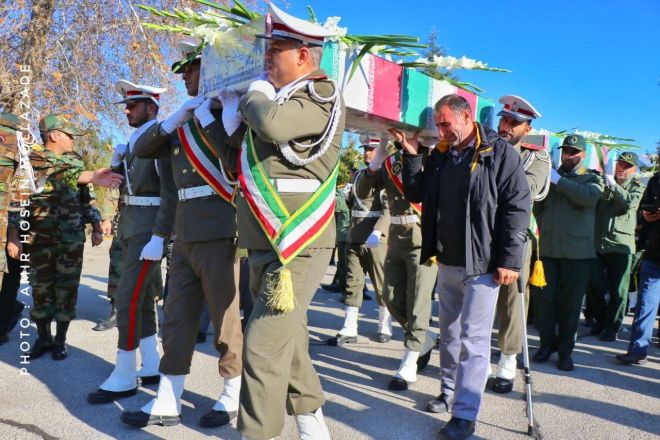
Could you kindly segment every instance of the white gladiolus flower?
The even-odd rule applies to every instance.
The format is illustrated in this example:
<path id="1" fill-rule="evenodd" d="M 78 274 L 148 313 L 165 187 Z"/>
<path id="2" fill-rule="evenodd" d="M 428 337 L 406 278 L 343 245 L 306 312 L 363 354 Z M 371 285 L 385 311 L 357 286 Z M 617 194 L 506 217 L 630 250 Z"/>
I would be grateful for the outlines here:
<path id="1" fill-rule="evenodd" d="M 331 41 L 337 42 L 341 37 L 345 36 L 347 32 L 347 28 L 343 27 L 339 27 L 338 24 L 341 18 L 342 17 L 335 16 L 331 17 L 328 17 L 322 27 L 328 30 L 333 31 L 333 35 L 327 38 Z"/>

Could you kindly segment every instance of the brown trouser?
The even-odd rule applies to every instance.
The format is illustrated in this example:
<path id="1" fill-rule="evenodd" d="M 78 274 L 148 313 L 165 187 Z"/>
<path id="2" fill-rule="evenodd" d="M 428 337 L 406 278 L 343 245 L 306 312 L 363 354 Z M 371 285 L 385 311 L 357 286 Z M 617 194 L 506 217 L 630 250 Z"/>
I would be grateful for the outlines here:
<path id="1" fill-rule="evenodd" d="M 181 375 L 189 374 L 203 303 L 206 302 L 214 326 L 216 348 L 220 354 L 219 365 L 220 376 L 227 379 L 241 375 L 242 363 L 241 355 L 243 340 L 240 321 L 239 302 L 237 293 L 238 267 L 235 257 L 236 248 L 234 238 L 199 242 L 183 242 L 175 239 L 171 260 L 168 295 L 164 310 L 163 333 L 163 355 L 159 369 L 162 374 Z"/>
<path id="2" fill-rule="evenodd" d="M 345 302 L 346 306 L 361 307 L 363 300 L 363 292 L 365 280 L 365 270 L 368 272 L 371 279 L 379 306 L 385 306 L 385 302 L 382 298 L 383 284 L 383 267 L 385 258 L 386 248 L 386 244 L 381 244 L 374 248 L 368 248 L 365 244 L 355 243 L 346 243 L 346 297 Z"/>
<path id="3" fill-rule="evenodd" d="M 155 302 L 156 296 L 162 294 L 162 285 L 161 264 L 160 260 L 147 262 L 139 259 L 141 252 L 152 236 L 150 231 L 121 241 L 122 249 L 121 277 L 116 292 L 114 293 L 117 310 L 117 325 L 119 333 L 118 344 L 119 349 L 131 351 L 139 347 L 140 339 L 153 335 L 157 332 L 157 322 Z M 146 267 L 142 284 L 138 283 L 146 263 Z"/>
<path id="4" fill-rule="evenodd" d="M 274 276 L 278 276 L 282 266 L 274 252 L 270 251 L 250 251 L 249 257 L 250 269 L 250 286 L 254 301 L 254 306 L 246 328 L 243 358 L 244 362 L 238 421 L 238 429 L 245 436 L 253 440 L 265 440 L 278 436 L 283 428 L 285 410 L 290 416 L 313 412 L 324 404 L 324 396 L 320 381 L 309 356 L 309 345 L 307 327 L 307 310 L 327 267 L 332 249 L 307 249 L 285 266 L 291 271 L 296 302 L 294 310 L 288 313 L 276 313 L 266 305 L 270 294 L 269 290 Z"/>
<path id="5" fill-rule="evenodd" d="M 511 284 L 500 286 L 496 309 L 497 317 L 499 322 L 498 339 L 498 345 L 503 354 L 508 355 L 521 353 L 523 340 L 522 330 L 522 326 L 526 324 L 526 318 L 529 305 L 529 287 L 526 285 L 529 279 L 531 255 L 531 246 L 528 245 L 526 254 L 523 263 L 523 268 L 521 276 L 523 276 L 523 284 L 525 287 L 525 318 L 521 314 L 520 302 L 521 298 L 518 288 L 518 284 L 515 282 Z"/>

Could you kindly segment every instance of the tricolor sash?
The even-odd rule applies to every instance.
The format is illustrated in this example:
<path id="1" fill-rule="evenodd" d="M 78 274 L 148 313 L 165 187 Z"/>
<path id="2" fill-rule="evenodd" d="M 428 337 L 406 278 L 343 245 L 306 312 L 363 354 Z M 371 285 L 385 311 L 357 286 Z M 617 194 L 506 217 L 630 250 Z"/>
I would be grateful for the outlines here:
<path id="1" fill-rule="evenodd" d="M 229 183 L 224 177 L 218 153 L 209 141 L 205 137 L 201 128 L 195 118 L 191 119 L 177 128 L 177 131 L 187 158 L 210 187 L 214 189 L 219 196 L 233 206 L 236 193 L 236 186 Z M 228 178 L 232 178 L 230 174 Z"/>
<path id="2" fill-rule="evenodd" d="M 254 145 L 252 131 L 248 130 L 245 143 L 240 154 L 238 169 L 238 176 L 243 194 L 255 218 L 263 230 L 282 264 L 285 265 L 298 255 L 302 250 L 320 236 L 333 218 L 335 203 L 335 189 L 338 172 L 338 162 L 328 177 L 306 202 L 293 213 L 289 213 L 258 159 Z"/>
<path id="3" fill-rule="evenodd" d="M 402 161 L 401 152 L 397 150 L 397 152 L 387 157 L 384 163 L 388 176 L 404 199 L 403 185 L 401 177 Z M 422 205 L 419 203 L 415 203 L 409 202 L 411 206 L 418 216 L 421 216 L 422 212 Z"/>

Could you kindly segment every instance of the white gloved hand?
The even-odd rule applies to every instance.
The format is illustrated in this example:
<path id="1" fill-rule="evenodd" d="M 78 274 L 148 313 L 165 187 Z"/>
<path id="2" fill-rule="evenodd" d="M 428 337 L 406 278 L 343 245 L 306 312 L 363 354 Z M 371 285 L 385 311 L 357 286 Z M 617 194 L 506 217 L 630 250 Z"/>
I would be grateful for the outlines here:
<path id="1" fill-rule="evenodd" d="M 164 241 L 164 238 L 153 235 L 150 240 L 144 247 L 140 255 L 140 260 L 148 260 L 157 261 L 162 259 L 164 251 L 163 245 Z"/>
<path id="2" fill-rule="evenodd" d="M 194 116 L 199 122 L 204 129 L 216 120 L 211 113 L 211 109 L 212 99 L 205 99 L 194 111 Z"/>
<path id="3" fill-rule="evenodd" d="M 198 96 L 191 99 L 182 105 L 181 108 L 164 120 L 161 124 L 161 129 L 168 134 L 174 132 L 178 125 L 182 124 L 187 121 L 193 116 L 192 111 L 196 109 L 205 99 L 204 96 Z"/>
<path id="4" fill-rule="evenodd" d="M 345 198 L 343 199 L 348 199 L 350 196 L 353 184 L 349 183 L 346 183 L 342 189 L 340 191 L 341 195 Z"/>
<path id="5" fill-rule="evenodd" d="M 247 93 L 254 91 L 259 91 L 265 94 L 269 100 L 275 100 L 276 92 L 274 87 L 269 81 L 263 80 L 256 80 L 251 83 L 248 89 Z"/>
<path id="6" fill-rule="evenodd" d="M 111 160 L 111 166 L 114 167 L 119 166 L 121 163 L 125 154 L 127 148 L 127 144 L 117 144 L 114 148 Z"/>
<path id="7" fill-rule="evenodd" d="M 240 97 L 237 93 L 224 89 L 220 91 L 218 98 L 222 104 L 222 120 L 224 128 L 228 136 L 231 136 L 238 128 L 241 121 L 238 108 Z"/>
<path id="8" fill-rule="evenodd" d="M 374 156 L 372 158 L 369 164 L 369 168 L 373 171 L 377 171 L 381 168 L 382 164 L 387 157 L 387 152 L 384 146 L 380 144 L 375 150 Z"/>
<path id="9" fill-rule="evenodd" d="M 613 175 L 607 174 L 606 173 L 605 178 L 606 182 L 608 187 L 613 187 L 618 184 L 617 183 Z"/>
<path id="10" fill-rule="evenodd" d="M 365 243 L 367 248 L 373 248 L 377 247 L 380 243 L 381 231 L 374 229 L 368 237 Z"/>
<path id="11" fill-rule="evenodd" d="M 551 170 L 550 180 L 552 184 L 557 184 L 557 183 L 561 177 L 561 176 L 553 167 Z"/>

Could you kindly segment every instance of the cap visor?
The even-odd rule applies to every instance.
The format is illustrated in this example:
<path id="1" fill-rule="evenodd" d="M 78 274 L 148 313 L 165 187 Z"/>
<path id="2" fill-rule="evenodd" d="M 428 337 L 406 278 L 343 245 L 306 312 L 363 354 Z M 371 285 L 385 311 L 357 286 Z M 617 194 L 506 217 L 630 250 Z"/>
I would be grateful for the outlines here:
<path id="1" fill-rule="evenodd" d="M 511 112 L 507 110 L 502 110 L 496 114 L 498 115 L 496 116 L 508 116 L 520 122 L 524 122 L 529 121 L 533 118 Z"/>

